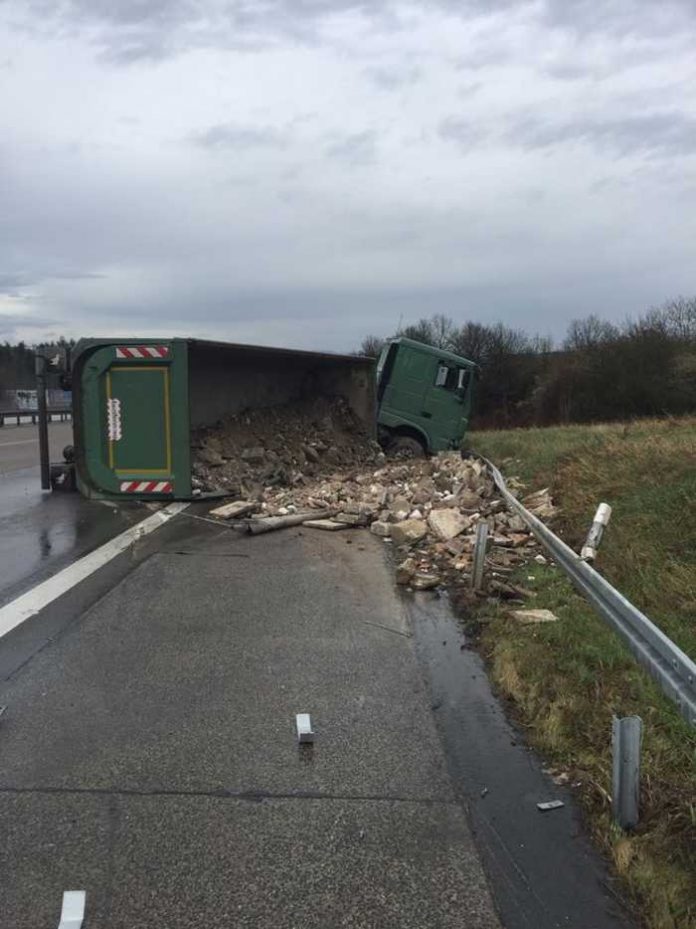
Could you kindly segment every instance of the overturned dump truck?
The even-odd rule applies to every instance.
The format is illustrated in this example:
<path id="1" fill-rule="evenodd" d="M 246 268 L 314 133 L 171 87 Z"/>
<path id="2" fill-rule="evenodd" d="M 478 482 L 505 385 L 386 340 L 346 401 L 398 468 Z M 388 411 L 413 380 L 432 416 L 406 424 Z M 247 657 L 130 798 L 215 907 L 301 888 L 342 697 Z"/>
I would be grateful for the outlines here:
<path id="1" fill-rule="evenodd" d="M 71 354 L 71 382 L 73 394 L 74 447 L 66 450 L 66 463 L 51 468 L 51 481 L 53 488 L 75 486 L 88 497 L 191 498 L 196 491 L 193 469 L 198 437 L 223 420 L 251 410 L 281 407 L 319 397 L 339 398 L 360 424 L 364 435 L 374 438 L 376 431 L 376 392 L 373 360 L 364 357 L 242 345 L 192 339 L 108 341 L 88 338 L 79 342 Z"/>
<path id="2" fill-rule="evenodd" d="M 401 337 L 387 342 L 376 366 L 371 358 L 188 339 L 156 340 L 81 340 L 72 352 L 72 370 L 63 374 L 61 382 L 73 390 L 74 445 L 65 449 L 65 462 L 49 466 L 46 416 L 40 424 L 42 488 L 77 489 L 91 497 L 189 498 L 205 492 L 254 495 L 259 485 L 292 484 L 317 474 L 364 465 L 379 452 L 374 437 L 389 454 L 408 457 L 462 447 L 471 411 L 479 366 L 455 354 Z M 37 388 L 43 396 L 46 361 L 37 356 Z"/>

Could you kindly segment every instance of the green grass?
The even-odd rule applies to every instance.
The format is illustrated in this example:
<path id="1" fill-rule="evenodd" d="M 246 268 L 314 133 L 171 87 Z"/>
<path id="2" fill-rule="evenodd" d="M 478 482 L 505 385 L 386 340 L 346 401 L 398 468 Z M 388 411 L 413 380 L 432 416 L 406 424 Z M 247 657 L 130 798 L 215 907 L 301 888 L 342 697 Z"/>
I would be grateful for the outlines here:
<path id="1" fill-rule="evenodd" d="M 533 606 L 552 608 L 560 622 L 541 626 L 519 626 L 506 617 L 504 607 L 495 609 L 482 638 L 496 684 L 515 701 L 532 743 L 583 785 L 580 792 L 598 841 L 612 859 L 640 913 L 653 929 L 693 929 L 696 925 L 696 735 L 637 664 L 623 644 L 573 589 L 559 568 L 534 564 L 519 571 L 524 585 L 538 591 Z M 507 476 L 519 476 L 531 491 L 549 485 L 560 512 L 553 526 L 576 550 L 581 544 L 597 504 L 603 500 L 613 505 L 612 521 L 604 536 L 596 567 L 692 657 L 696 655 L 696 418 L 614 425 L 480 432 L 471 436 L 470 446 L 502 467 Z M 628 837 L 611 824 L 608 796 L 611 786 L 610 718 L 614 715 L 641 714 L 645 723 L 640 827 Z"/>

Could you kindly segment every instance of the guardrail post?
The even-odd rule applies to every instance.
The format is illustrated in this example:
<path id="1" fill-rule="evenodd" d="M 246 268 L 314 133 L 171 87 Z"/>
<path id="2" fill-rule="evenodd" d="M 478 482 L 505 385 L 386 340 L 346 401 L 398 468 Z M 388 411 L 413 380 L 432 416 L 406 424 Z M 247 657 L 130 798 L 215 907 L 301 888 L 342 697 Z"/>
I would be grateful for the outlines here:
<path id="1" fill-rule="evenodd" d="M 593 561 L 596 557 L 598 548 L 600 544 L 603 534 L 605 528 L 608 524 L 611 516 L 612 510 L 611 506 L 605 503 L 600 503 L 595 514 L 593 522 L 581 551 L 580 557 L 586 561 Z"/>
<path id="2" fill-rule="evenodd" d="M 614 819 L 623 830 L 634 829 L 639 820 L 640 772 L 640 756 L 643 725 L 641 717 L 635 716 L 619 718 L 614 715 L 612 725 L 613 777 L 612 792 L 612 811 Z"/>
<path id="3" fill-rule="evenodd" d="M 472 588 L 477 591 L 480 590 L 482 586 L 486 552 L 488 537 L 488 524 L 485 520 L 481 520 L 477 523 L 473 557 L 472 580 Z"/>
<path id="4" fill-rule="evenodd" d="M 43 490 L 50 490 L 50 457 L 48 437 L 48 421 L 46 397 L 46 359 L 38 353 L 35 357 L 35 370 L 36 376 L 39 422 L 39 451 L 41 474 L 41 486 Z M 32 414 L 32 423 L 36 423 L 36 418 Z"/>

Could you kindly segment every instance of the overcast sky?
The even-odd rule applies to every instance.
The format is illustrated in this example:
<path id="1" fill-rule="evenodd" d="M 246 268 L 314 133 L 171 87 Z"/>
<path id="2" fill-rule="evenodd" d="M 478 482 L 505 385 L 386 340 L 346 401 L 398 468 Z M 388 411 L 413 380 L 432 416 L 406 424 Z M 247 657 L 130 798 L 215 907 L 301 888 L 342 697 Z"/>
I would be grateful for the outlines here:
<path id="1" fill-rule="evenodd" d="M 570 319 L 593 312 L 617 320 L 677 294 L 696 294 L 696 3 L 692 0 L 433 0 L 416 4 L 368 0 L 0 0 L 0 339 L 90 335 L 187 335 L 350 351 L 366 333 L 390 334 L 398 324 L 440 311 L 458 320 L 498 321 L 561 338 Z"/>

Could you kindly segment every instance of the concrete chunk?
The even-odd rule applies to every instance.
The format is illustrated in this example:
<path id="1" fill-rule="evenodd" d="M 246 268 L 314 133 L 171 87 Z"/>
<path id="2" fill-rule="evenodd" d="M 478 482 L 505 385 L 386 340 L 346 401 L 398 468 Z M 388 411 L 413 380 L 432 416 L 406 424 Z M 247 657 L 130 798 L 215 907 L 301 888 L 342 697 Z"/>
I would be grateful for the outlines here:
<path id="1" fill-rule="evenodd" d="M 342 512 L 335 517 L 335 521 L 349 526 L 358 527 L 362 527 L 366 526 L 368 522 L 368 518 L 366 514 L 356 514 L 348 512 Z"/>
<path id="2" fill-rule="evenodd" d="M 451 508 L 444 508 L 442 509 L 435 509 L 430 512 L 427 520 L 430 527 L 437 536 L 443 541 L 449 541 L 458 535 L 469 527 L 471 523 L 470 517 L 464 516 L 455 509 Z"/>
<path id="3" fill-rule="evenodd" d="M 235 518 L 247 515 L 258 509 L 258 505 L 256 502 L 240 501 L 234 501 L 234 502 L 218 507 L 210 511 L 210 515 L 224 519 L 228 519 Z"/>
<path id="4" fill-rule="evenodd" d="M 416 572 L 417 567 L 415 559 L 409 558 L 399 564 L 396 569 L 395 576 L 396 583 L 399 585 L 409 585 Z"/>
<path id="5" fill-rule="evenodd" d="M 391 538 L 396 545 L 412 545 L 424 538 L 427 533 L 427 527 L 423 520 L 404 520 L 391 526 Z"/>
<path id="6" fill-rule="evenodd" d="M 558 621 L 558 617 L 551 611 L 547 609 L 533 609 L 531 610 L 512 610 L 509 614 L 512 618 L 523 624 L 530 624 L 552 622 Z"/>
<path id="7" fill-rule="evenodd" d="M 244 462 L 262 462 L 265 458 L 265 449 L 262 447 L 250 447 L 242 450 L 240 457 Z"/>
<path id="8" fill-rule="evenodd" d="M 317 529 L 328 531 L 337 531 L 349 528 L 349 524 L 332 519 L 311 519 L 306 521 L 302 524 L 304 527 Z"/>
<path id="9" fill-rule="evenodd" d="M 373 522 L 370 528 L 371 532 L 376 535 L 383 538 L 390 538 L 392 526 L 386 522 L 378 520 L 378 521 Z"/>
<path id="10" fill-rule="evenodd" d="M 441 582 L 440 576 L 423 572 L 417 572 L 410 583 L 413 588 L 419 590 L 424 590 L 431 589 L 438 586 Z"/>

